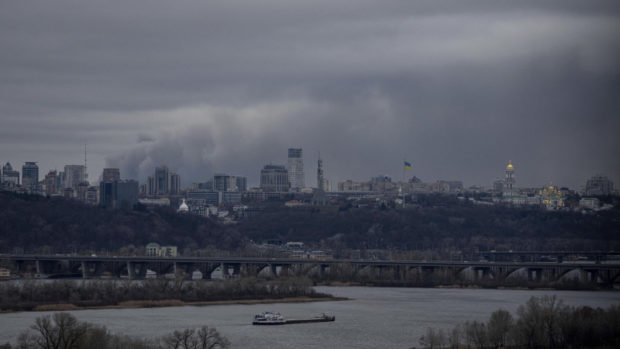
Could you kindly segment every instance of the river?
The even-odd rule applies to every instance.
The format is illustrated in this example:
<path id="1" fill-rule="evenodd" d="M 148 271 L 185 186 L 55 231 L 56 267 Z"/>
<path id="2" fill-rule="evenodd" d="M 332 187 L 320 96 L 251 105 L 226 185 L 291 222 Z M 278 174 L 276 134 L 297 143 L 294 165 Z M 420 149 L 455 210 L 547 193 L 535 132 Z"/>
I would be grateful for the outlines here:
<path id="1" fill-rule="evenodd" d="M 606 307 L 613 304 L 620 305 L 620 291 L 568 291 L 467 289 L 405 288 L 340 287 L 316 287 L 319 291 L 350 298 L 348 301 L 247 305 L 192 306 L 159 308 L 90 310 L 71 311 L 79 320 L 107 326 L 113 332 L 148 338 L 169 333 L 173 330 L 206 325 L 213 326 L 231 341 L 231 348 L 407 348 L 418 345 L 418 340 L 428 327 L 451 329 L 454 325 L 469 320 L 486 320 L 493 311 L 502 308 L 515 313 L 518 306 L 526 302 L 531 296 L 556 295 L 568 305 L 588 305 L 594 307 Z M 281 312 L 285 317 L 300 318 L 326 313 L 336 315 L 336 322 L 287 325 L 283 326 L 251 326 L 252 315 L 265 311 Z M 30 326 L 35 318 L 50 312 L 0 313 L 0 343 L 15 342 L 19 333 Z"/>

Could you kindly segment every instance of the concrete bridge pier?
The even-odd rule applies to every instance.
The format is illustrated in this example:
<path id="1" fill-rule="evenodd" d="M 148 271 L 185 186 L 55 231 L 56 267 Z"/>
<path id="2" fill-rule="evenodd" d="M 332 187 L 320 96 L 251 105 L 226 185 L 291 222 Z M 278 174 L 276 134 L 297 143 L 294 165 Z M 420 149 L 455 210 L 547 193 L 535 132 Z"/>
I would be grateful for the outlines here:
<path id="1" fill-rule="evenodd" d="M 193 263 L 180 263 L 175 261 L 174 263 L 173 261 L 173 272 L 175 279 L 180 278 L 186 279 L 190 279 L 192 278 L 193 270 Z"/>
<path id="2" fill-rule="evenodd" d="M 201 274 L 202 272 L 202 278 L 205 280 L 211 280 L 212 278 L 212 273 L 221 265 L 218 263 L 202 263 L 200 269 Z"/>
<path id="3" fill-rule="evenodd" d="M 527 271 L 528 277 L 528 281 L 532 281 L 539 282 L 542 280 L 542 269 L 534 268 L 528 268 Z"/>
<path id="4" fill-rule="evenodd" d="M 88 279 L 90 276 L 90 274 L 87 266 L 85 261 L 82 261 L 81 263 L 82 279 Z"/>
<path id="5" fill-rule="evenodd" d="M 324 264 L 320 264 L 319 269 L 319 274 L 322 280 L 327 277 L 328 277 L 329 273 L 329 265 Z"/>
<path id="6" fill-rule="evenodd" d="M 133 262 L 127 261 L 127 265 L 128 279 L 132 280 L 139 279 L 143 279 L 146 277 L 147 265 L 146 263 L 138 262 Z"/>
<path id="7" fill-rule="evenodd" d="M 279 275 L 283 277 L 288 277 L 289 275 L 289 271 L 291 268 L 291 266 L 289 265 L 283 264 L 285 265 L 280 265 L 280 271 Z"/>
<path id="8" fill-rule="evenodd" d="M 597 283 L 598 279 L 598 274 L 597 270 L 592 270 L 582 269 L 581 272 L 581 279 L 589 283 Z"/>

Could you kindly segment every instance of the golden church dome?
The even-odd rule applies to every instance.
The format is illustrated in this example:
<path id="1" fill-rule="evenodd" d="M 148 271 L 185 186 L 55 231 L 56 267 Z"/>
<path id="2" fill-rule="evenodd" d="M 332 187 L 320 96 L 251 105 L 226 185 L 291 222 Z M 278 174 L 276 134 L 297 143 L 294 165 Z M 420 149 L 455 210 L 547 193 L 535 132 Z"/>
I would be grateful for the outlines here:
<path id="1" fill-rule="evenodd" d="M 506 170 L 514 171 L 512 170 L 514 170 L 514 166 L 512 164 L 510 160 L 509 163 L 506 168 Z"/>

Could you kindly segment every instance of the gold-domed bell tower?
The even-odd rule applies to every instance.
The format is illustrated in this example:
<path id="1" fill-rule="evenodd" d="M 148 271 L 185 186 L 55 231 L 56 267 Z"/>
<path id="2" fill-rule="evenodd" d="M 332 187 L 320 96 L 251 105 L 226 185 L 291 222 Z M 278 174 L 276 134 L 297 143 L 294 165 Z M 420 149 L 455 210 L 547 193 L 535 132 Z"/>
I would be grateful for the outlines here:
<path id="1" fill-rule="evenodd" d="M 511 161 L 510 160 L 506 168 L 505 175 L 505 180 L 504 195 L 513 196 L 513 188 L 516 181 L 514 177 L 514 167 Z"/>

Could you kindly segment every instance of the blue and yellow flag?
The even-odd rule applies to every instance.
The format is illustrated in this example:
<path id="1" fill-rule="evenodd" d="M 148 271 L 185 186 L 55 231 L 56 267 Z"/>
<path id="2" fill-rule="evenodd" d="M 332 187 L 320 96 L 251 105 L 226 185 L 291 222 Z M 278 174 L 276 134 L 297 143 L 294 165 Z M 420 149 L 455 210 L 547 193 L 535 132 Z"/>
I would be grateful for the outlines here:
<path id="1" fill-rule="evenodd" d="M 411 163 L 410 163 L 406 161 L 404 163 L 404 168 L 406 171 L 410 171 L 412 167 Z"/>

